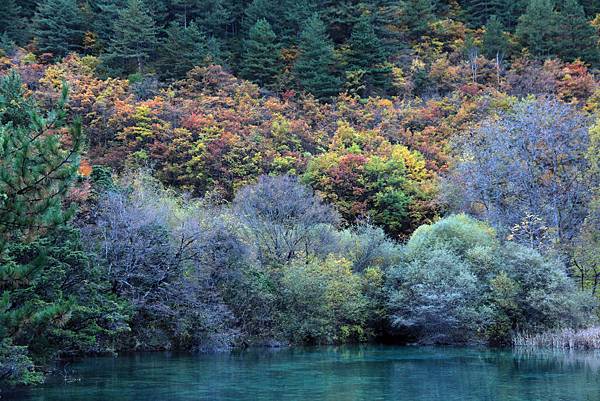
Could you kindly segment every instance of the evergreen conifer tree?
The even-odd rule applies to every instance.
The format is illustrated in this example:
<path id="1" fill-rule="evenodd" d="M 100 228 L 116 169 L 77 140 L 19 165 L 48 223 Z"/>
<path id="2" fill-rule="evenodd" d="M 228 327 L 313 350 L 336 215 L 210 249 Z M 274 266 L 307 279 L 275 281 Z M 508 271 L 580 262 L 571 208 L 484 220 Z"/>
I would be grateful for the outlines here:
<path id="1" fill-rule="evenodd" d="M 595 17 L 596 15 L 600 13 L 600 3 L 596 0 L 581 0 L 580 3 L 583 7 L 587 16 L 591 19 Z"/>
<path id="2" fill-rule="evenodd" d="M 407 37 L 412 40 L 418 40 L 429 31 L 429 24 L 434 16 L 433 12 L 434 8 L 431 0 L 401 0 L 402 13 L 400 19 L 401 24 L 405 27 Z"/>
<path id="3" fill-rule="evenodd" d="M 113 26 L 119 15 L 119 11 L 125 8 L 127 4 L 127 0 L 94 0 L 90 2 L 90 7 L 92 14 L 92 18 L 91 25 L 93 29 L 100 41 L 100 45 L 103 49 L 107 47 L 113 34 Z"/>
<path id="4" fill-rule="evenodd" d="M 43 377 L 35 367 L 49 364 L 55 357 L 108 349 L 108 344 L 122 330 L 126 330 L 127 310 L 125 304 L 110 292 L 110 284 L 90 261 L 82 246 L 78 230 L 68 225 L 75 211 L 73 207 L 64 208 L 68 194 L 78 175 L 78 155 L 82 142 L 81 125 L 78 119 L 68 120 L 65 105 L 67 98 L 66 84 L 55 107 L 42 113 L 33 97 L 27 97 L 20 77 L 14 71 L 0 79 L 0 386 L 38 383 Z"/>
<path id="5" fill-rule="evenodd" d="M 7 33 L 0 33 L 0 56 L 4 56 L 12 51 L 16 48 L 16 44 Z"/>
<path id="6" fill-rule="evenodd" d="M 236 0 L 198 0 L 193 17 L 201 29 L 209 36 L 223 41 L 231 36 L 233 25 L 237 31 L 239 28 L 238 22 L 242 17 L 243 11 L 242 7 L 244 3 Z"/>
<path id="7" fill-rule="evenodd" d="M 294 67 L 294 74 L 301 88 L 312 94 L 319 99 L 327 99 L 336 95 L 339 91 L 340 82 L 334 71 L 335 60 L 334 53 L 333 44 L 327 34 L 325 25 L 315 13 L 308 21 L 301 34 L 299 46 L 298 57 Z"/>
<path id="8" fill-rule="evenodd" d="M 65 113 L 63 107 L 66 100 L 66 88 L 56 110 L 51 112 L 44 118 L 37 111 L 32 101 L 26 98 L 20 77 L 14 72 L 0 80 L 0 245 L 0 251 L 6 241 L 27 237 L 44 228 L 61 222 L 63 218 L 61 201 L 69 187 L 77 169 L 77 154 L 81 140 L 80 127 L 78 123 L 71 127 L 71 141 L 73 148 L 66 152 L 62 147 L 58 135 L 48 135 L 47 132 L 54 132 L 65 127 Z"/>
<path id="9" fill-rule="evenodd" d="M 364 7 L 364 3 L 356 0 L 325 0 L 320 2 L 318 12 L 326 26 L 331 38 L 335 44 L 340 44 L 347 40 L 350 36 L 353 27 L 357 22 L 362 14 Z"/>
<path id="10" fill-rule="evenodd" d="M 598 35 L 596 31 L 587 20 L 583 7 L 579 4 L 577 0 L 563 0 L 558 18 L 558 32 L 556 45 L 557 53 L 560 57 L 566 61 L 573 61 L 578 58 L 591 63 L 597 63 L 599 60 Z"/>
<path id="11" fill-rule="evenodd" d="M 222 56 L 233 47 L 239 51 L 241 15 L 243 14 L 243 2 L 239 2 L 232 0 L 171 0 L 166 11 L 169 17 L 169 24 L 163 24 L 169 26 L 171 22 L 176 22 L 185 28 L 189 26 L 191 22 L 195 22 L 200 31 L 208 37 L 208 46 L 215 57 Z M 160 25 L 157 20 L 157 27 Z"/>
<path id="12" fill-rule="evenodd" d="M 279 8 L 280 3 L 273 0 L 253 0 L 246 8 L 244 11 L 244 15 L 242 21 L 242 31 L 248 34 L 258 21 L 262 19 L 266 20 L 275 31 L 274 27 L 282 22 Z"/>
<path id="13" fill-rule="evenodd" d="M 201 31 L 196 23 L 193 21 L 188 23 L 187 27 L 173 21 L 165 30 L 166 36 L 160 48 L 160 60 L 161 70 L 164 77 L 176 79 L 183 78 L 189 70 L 196 66 L 205 65 L 218 59 L 217 48 L 215 43 L 211 40 Z"/>
<path id="14" fill-rule="evenodd" d="M 493 14 L 507 27 L 514 27 L 518 18 L 523 12 L 527 4 L 524 0 L 466 0 L 463 6 L 465 18 L 472 27 L 480 27 L 486 23 Z"/>
<path id="15" fill-rule="evenodd" d="M 396 0 L 371 0 L 369 6 L 369 11 L 372 18 L 372 24 L 376 35 L 379 39 L 383 48 L 385 54 L 390 55 L 395 53 L 405 46 L 402 33 L 403 28 L 400 23 L 403 13 L 402 4 Z"/>
<path id="16" fill-rule="evenodd" d="M 172 0 L 164 1 L 166 0 L 142 0 L 143 3 L 149 15 L 151 15 L 157 27 L 164 27 L 168 25 L 171 20 L 171 16 L 169 11 L 173 4 Z"/>
<path id="17" fill-rule="evenodd" d="M 175 22 L 183 26 L 183 27 L 187 27 L 190 22 L 194 20 L 197 15 L 199 11 L 200 1 L 198 0 L 171 0 L 169 7 L 169 15 L 171 22 Z"/>
<path id="18" fill-rule="evenodd" d="M 33 19 L 33 32 L 39 52 L 49 52 L 57 56 L 63 56 L 71 52 L 81 49 L 83 41 L 84 29 L 84 20 L 83 15 L 75 0 L 43 0 L 39 5 L 36 13 Z"/>
<path id="19" fill-rule="evenodd" d="M 555 10 L 553 0 L 530 0 L 525 13 L 519 18 L 519 22 L 516 31 L 516 35 L 522 44 L 526 47 L 533 56 L 540 58 L 547 58 L 555 55 L 556 46 L 555 44 L 557 33 L 558 14 Z"/>
<path id="20" fill-rule="evenodd" d="M 282 22 L 280 40 L 286 45 L 296 45 L 298 42 L 300 34 L 306 22 L 318 9 L 319 5 L 317 0 L 281 0 L 281 14 Z"/>
<path id="21" fill-rule="evenodd" d="M 114 25 L 114 33 L 109 46 L 108 52 L 105 56 L 110 65 L 125 73 L 142 72 L 146 64 L 155 50 L 157 43 L 157 29 L 154 21 L 147 8 L 142 0 L 129 0 L 125 9 L 121 11 Z"/>
<path id="22" fill-rule="evenodd" d="M 463 5 L 469 24 L 474 27 L 479 27 L 485 24 L 491 15 L 501 15 L 503 10 L 502 11 L 503 0 L 466 0 L 464 6 Z"/>
<path id="23" fill-rule="evenodd" d="M 367 96 L 378 90 L 382 90 L 385 86 L 389 71 L 383 65 L 386 61 L 381 42 L 376 35 L 374 30 L 368 17 L 363 16 L 355 26 L 348 42 L 350 50 L 347 61 L 349 72 L 359 72 L 363 77 L 363 83 L 364 89 L 362 94 Z"/>
<path id="24" fill-rule="evenodd" d="M 274 83 L 278 70 L 278 47 L 276 41 L 276 36 L 272 29 L 270 24 L 264 19 L 259 19 L 250 30 L 248 37 L 244 42 L 243 49 L 241 72 L 242 77 L 253 81 L 263 87 L 271 87 Z"/>
<path id="25" fill-rule="evenodd" d="M 0 2 L 0 35 L 5 35 L 10 40 L 17 41 L 20 35 L 20 32 L 24 27 L 23 21 L 20 15 L 21 9 L 16 0 L 4 0 Z"/>
<path id="26" fill-rule="evenodd" d="M 66 87 L 56 109 L 42 117 L 32 100 L 26 98 L 20 77 L 14 72 L 0 79 L 0 328 L 0 339 L 9 339 L 0 344 L 2 356 L 19 354 L 22 361 L 23 371 L 17 376 L 7 379 L 19 383 L 26 383 L 40 379 L 31 372 L 25 348 L 14 348 L 28 344 L 13 344 L 13 340 L 26 338 L 39 331 L 30 329 L 44 327 L 54 320 L 59 320 L 70 311 L 71 302 L 65 299 L 54 299 L 48 302 L 42 302 L 34 295 L 33 286 L 48 264 L 44 250 L 34 243 L 40 235 L 61 225 L 69 218 L 70 214 L 63 211 L 62 202 L 76 174 L 78 165 L 77 155 L 81 142 L 81 132 L 79 122 L 69 128 L 71 147 L 65 149 L 56 133 L 66 128 L 64 105 L 66 98 Z"/>
<path id="27" fill-rule="evenodd" d="M 504 27 L 500 19 L 493 14 L 488 20 L 485 26 L 485 32 L 483 36 L 483 54 L 489 59 L 497 59 L 495 58 L 503 59 L 507 52 L 509 44 L 504 31 Z"/>
<path id="28" fill-rule="evenodd" d="M 498 0 L 500 5 L 498 9 L 497 17 L 508 30 L 513 31 L 516 27 L 518 23 L 520 17 L 525 11 L 528 4 L 528 0 Z"/>
<path id="29" fill-rule="evenodd" d="M 348 58 L 348 64 L 350 68 L 359 68 L 368 69 L 374 65 L 382 63 L 385 59 L 382 49 L 380 40 L 376 35 L 368 17 L 362 17 L 354 27 L 350 38 L 348 42 L 350 50 Z"/>
<path id="30" fill-rule="evenodd" d="M 20 8 L 20 15 L 27 20 L 31 20 L 31 19 L 34 15 L 41 2 L 40 0 L 16 0 Z"/>

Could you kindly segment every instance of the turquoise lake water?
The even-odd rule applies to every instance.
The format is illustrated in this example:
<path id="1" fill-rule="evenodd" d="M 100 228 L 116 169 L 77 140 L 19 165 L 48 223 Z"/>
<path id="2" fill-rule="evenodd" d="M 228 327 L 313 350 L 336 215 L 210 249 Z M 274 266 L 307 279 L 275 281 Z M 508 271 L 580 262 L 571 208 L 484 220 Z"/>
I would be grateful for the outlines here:
<path id="1" fill-rule="evenodd" d="M 88 359 L 65 368 L 69 383 L 61 377 L 55 377 L 46 384 L 29 390 L 2 394 L 2 400 L 61 401 L 83 400 L 87 401 L 220 400 L 248 401 L 253 400 L 340 400 L 465 401 L 600 401 L 600 353 L 568 353 L 543 351 L 530 353 L 488 349 L 378 346 L 317 348 L 257 349 L 241 352 L 201 355 L 158 353 Z"/>

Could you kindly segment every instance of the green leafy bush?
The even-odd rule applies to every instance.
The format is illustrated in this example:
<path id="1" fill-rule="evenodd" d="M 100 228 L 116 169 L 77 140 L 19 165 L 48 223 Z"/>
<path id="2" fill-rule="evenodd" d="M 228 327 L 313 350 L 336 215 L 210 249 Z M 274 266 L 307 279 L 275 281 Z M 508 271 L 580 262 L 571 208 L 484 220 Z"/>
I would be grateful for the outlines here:
<path id="1" fill-rule="evenodd" d="M 578 291 L 564 271 L 564 267 L 559 261 L 544 257 L 534 250 L 516 244 L 500 242 L 491 228 L 485 224 L 463 215 L 455 215 L 442 220 L 435 224 L 418 228 L 405 246 L 403 260 L 389 271 L 388 286 L 390 318 L 392 325 L 398 329 L 408 330 L 422 342 L 445 343 L 484 341 L 499 343 L 508 342 L 514 330 L 540 331 L 560 327 L 581 327 L 590 322 L 595 303 L 589 296 Z"/>
<path id="2" fill-rule="evenodd" d="M 351 263 L 344 259 L 330 257 L 323 261 L 317 260 L 308 262 L 298 261 L 285 266 L 282 271 L 282 300 L 284 304 L 282 315 L 283 330 L 287 337 L 298 343 L 339 343 L 354 340 L 365 340 L 367 333 L 366 323 L 368 310 L 367 298 L 362 292 L 361 278 L 352 272 Z"/>

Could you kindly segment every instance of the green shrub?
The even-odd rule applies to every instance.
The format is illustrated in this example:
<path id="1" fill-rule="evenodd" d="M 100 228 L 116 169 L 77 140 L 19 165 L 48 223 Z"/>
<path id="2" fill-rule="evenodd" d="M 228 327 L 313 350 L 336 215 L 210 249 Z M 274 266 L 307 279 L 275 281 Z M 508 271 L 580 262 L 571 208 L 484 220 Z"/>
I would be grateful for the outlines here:
<path id="1" fill-rule="evenodd" d="M 463 215 L 455 215 L 428 226 L 418 228 L 405 246 L 403 260 L 396 266 L 390 269 L 388 280 L 388 304 L 391 324 L 398 329 L 408 330 L 422 342 L 445 343 L 485 341 L 493 343 L 506 343 L 517 329 L 535 332 L 561 327 L 581 327 L 589 324 L 595 304 L 591 297 L 577 290 L 560 261 L 540 255 L 537 251 L 512 243 L 501 243 L 491 228 L 483 223 Z"/>
<path id="2" fill-rule="evenodd" d="M 362 292 L 362 285 L 360 276 L 353 273 L 351 269 L 351 263 L 344 259 L 330 257 L 323 261 L 316 260 L 308 262 L 299 261 L 286 265 L 282 272 L 282 300 L 284 304 L 281 321 L 284 333 L 294 342 L 301 343 L 340 343 L 355 340 L 364 340 L 367 334 L 366 324 L 368 300 Z"/>

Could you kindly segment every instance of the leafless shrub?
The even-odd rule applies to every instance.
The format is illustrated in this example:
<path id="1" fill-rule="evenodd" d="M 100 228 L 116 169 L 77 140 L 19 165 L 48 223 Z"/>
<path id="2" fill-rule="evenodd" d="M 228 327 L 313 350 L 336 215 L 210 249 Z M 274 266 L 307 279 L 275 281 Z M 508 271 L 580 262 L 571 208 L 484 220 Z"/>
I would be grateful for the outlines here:
<path id="1" fill-rule="evenodd" d="M 558 349 L 581 350 L 591 350 L 600 349 L 600 325 L 580 330 L 567 329 L 545 332 L 537 334 L 521 333 L 516 333 L 513 337 L 512 341 L 514 347 L 531 348 L 545 348 Z"/>

